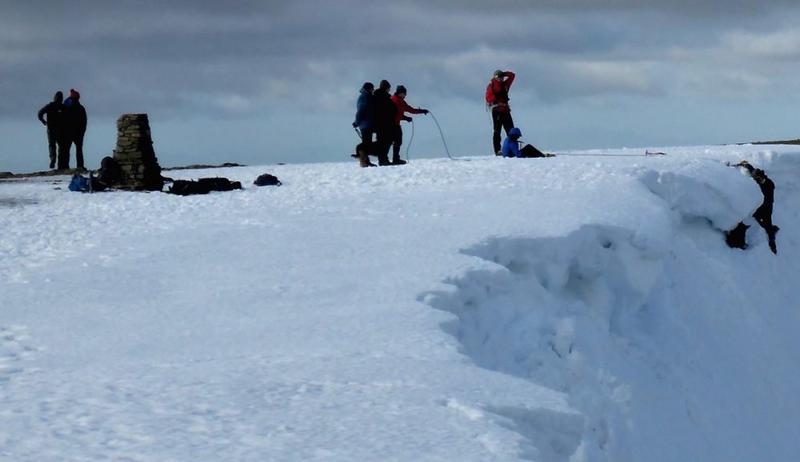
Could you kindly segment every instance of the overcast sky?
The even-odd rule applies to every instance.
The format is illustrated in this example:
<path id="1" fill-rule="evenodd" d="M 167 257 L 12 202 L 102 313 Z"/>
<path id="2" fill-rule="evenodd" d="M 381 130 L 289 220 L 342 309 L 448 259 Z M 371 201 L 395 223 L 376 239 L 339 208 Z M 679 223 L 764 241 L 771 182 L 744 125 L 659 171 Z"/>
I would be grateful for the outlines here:
<path id="1" fill-rule="evenodd" d="M 408 87 L 408 103 L 434 111 L 454 155 L 491 154 L 491 122 L 482 99 L 493 69 L 513 70 L 518 76 L 511 92 L 512 113 L 526 140 L 545 150 L 710 144 L 800 137 L 795 121 L 800 85 L 800 3 L 795 1 L 705 0 L 512 0 L 474 1 L 467 0 L 169 1 L 0 1 L 0 138 L 0 172 L 46 169 L 48 161 L 45 129 L 36 119 L 36 112 L 59 90 L 79 89 L 90 117 L 86 143 L 87 166 L 94 167 L 115 148 L 115 118 L 127 112 L 149 113 L 156 152 L 163 166 L 233 161 L 247 164 L 347 160 L 357 138 L 351 126 L 358 91 L 363 82 L 385 80 Z M 438 132 L 429 115 L 416 118 L 411 158 L 445 155 Z M 412 127 L 405 124 L 407 143 Z"/>

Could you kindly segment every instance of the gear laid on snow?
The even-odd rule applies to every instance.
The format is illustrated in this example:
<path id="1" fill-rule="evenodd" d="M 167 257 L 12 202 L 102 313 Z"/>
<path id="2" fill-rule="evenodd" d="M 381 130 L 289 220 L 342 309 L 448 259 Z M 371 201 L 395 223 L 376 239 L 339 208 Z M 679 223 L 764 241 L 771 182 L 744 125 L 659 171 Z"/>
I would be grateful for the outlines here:
<path id="1" fill-rule="evenodd" d="M 254 182 L 254 185 L 259 186 L 281 186 L 282 184 L 279 179 L 275 176 L 271 174 L 265 173 L 266 174 L 259 175 Z"/>

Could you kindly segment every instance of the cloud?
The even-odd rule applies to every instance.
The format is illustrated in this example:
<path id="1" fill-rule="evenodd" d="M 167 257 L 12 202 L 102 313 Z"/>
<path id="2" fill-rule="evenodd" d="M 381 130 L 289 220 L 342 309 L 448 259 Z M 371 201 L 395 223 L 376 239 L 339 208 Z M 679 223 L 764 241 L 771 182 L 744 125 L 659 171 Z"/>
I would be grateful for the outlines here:
<path id="1" fill-rule="evenodd" d="M 390 4 L 364 1 L 252 1 L 223 2 L 143 0 L 114 2 L 88 1 L 72 5 L 52 4 L 44 15 L 40 5 L 23 1 L 6 8 L 0 21 L 1 83 L 7 97 L 0 102 L 0 117 L 26 118 L 57 89 L 80 88 L 92 115 L 112 117 L 132 109 L 158 112 L 165 117 L 239 117 L 295 111 L 348 112 L 362 81 L 385 78 L 408 85 L 412 95 L 445 102 L 448 98 L 479 101 L 490 72 L 499 66 L 520 71 L 515 98 L 554 105 L 578 99 L 622 95 L 633 97 L 675 97 L 697 85 L 698 77 L 730 82 L 716 89 L 714 84 L 703 85 L 704 91 L 725 93 L 725 88 L 748 87 L 748 94 L 759 95 L 773 82 L 784 82 L 788 69 L 737 70 L 737 60 L 790 61 L 800 54 L 800 35 L 791 28 L 800 14 L 793 2 L 778 0 L 767 3 L 741 0 L 695 2 L 687 0 L 498 0 L 494 2 L 462 0 L 399 0 Z"/>
<path id="2" fill-rule="evenodd" d="M 728 34 L 724 37 L 723 46 L 728 47 L 730 52 L 739 55 L 744 59 L 790 61 L 800 59 L 800 31 L 793 29 L 781 30 L 763 34 L 757 34 L 739 31 Z"/>

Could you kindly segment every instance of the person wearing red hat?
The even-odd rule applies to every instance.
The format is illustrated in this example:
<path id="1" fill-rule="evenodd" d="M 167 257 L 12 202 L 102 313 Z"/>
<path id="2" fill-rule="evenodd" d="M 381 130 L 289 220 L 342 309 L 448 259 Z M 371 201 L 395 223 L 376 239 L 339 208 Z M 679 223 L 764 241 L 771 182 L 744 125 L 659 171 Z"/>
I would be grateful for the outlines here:
<path id="1" fill-rule="evenodd" d="M 70 95 L 64 102 L 64 119 L 67 141 L 63 156 L 59 156 L 59 169 L 68 169 L 69 165 L 71 144 L 74 143 L 76 148 L 76 166 L 78 170 L 85 170 L 83 151 L 83 142 L 88 120 L 86 111 L 84 107 L 80 102 L 80 93 L 74 89 L 70 89 Z"/>

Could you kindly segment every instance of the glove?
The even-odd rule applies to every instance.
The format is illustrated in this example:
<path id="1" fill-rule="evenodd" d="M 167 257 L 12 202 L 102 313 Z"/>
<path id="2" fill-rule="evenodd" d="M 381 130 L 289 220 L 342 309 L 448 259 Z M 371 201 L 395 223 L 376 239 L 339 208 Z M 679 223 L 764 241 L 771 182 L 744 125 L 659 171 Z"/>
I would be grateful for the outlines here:
<path id="1" fill-rule="evenodd" d="M 402 119 L 408 122 L 412 122 L 413 119 L 410 117 L 406 116 Z"/>
<path id="2" fill-rule="evenodd" d="M 421 113 L 425 115 L 426 115 L 430 112 L 426 109 L 421 109 Z"/>
<path id="3" fill-rule="evenodd" d="M 353 128 L 357 128 L 358 126 L 359 125 L 355 122 L 353 122 L 352 125 Z"/>

